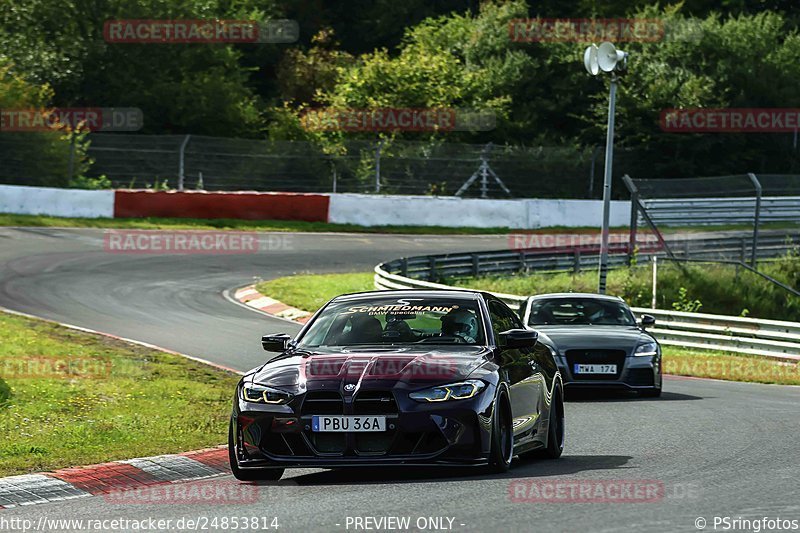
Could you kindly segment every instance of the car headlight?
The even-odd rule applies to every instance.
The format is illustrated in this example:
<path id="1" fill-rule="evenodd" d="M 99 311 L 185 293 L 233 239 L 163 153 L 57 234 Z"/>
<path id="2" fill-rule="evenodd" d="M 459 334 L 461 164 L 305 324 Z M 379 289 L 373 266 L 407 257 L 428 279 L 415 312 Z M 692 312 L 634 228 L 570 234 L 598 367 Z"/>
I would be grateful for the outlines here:
<path id="1" fill-rule="evenodd" d="M 284 404 L 289 402 L 293 396 L 289 393 L 280 390 L 265 386 L 256 384 L 245 384 L 242 388 L 242 399 L 249 402 L 271 404 Z"/>
<path id="2" fill-rule="evenodd" d="M 641 344 L 635 349 L 634 354 L 636 356 L 652 356 L 657 355 L 658 351 L 658 347 L 657 343 L 653 342 L 646 342 L 648 343 Z"/>
<path id="3" fill-rule="evenodd" d="M 410 393 L 409 397 L 417 401 L 424 402 L 438 402 L 452 400 L 468 399 L 477 395 L 485 388 L 486 384 L 480 380 L 465 380 L 467 381 L 434 387 Z"/>

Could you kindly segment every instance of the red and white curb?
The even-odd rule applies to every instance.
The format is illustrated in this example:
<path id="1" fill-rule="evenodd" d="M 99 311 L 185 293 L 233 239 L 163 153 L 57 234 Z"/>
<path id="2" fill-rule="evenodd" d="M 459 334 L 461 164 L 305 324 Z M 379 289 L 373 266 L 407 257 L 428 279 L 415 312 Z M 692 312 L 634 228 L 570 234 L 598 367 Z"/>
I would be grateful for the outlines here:
<path id="1" fill-rule="evenodd" d="M 257 291 L 253 285 L 237 289 L 234 294 L 234 299 L 248 306 L 277 317 L 302 323 L 306 322 L 311 318 L 312 314 L 304 310 L 289 306 L 279 301 L 264 295 Z"/>
<path id="2" fill-rule="evenodd" d="M 230 473 L 226 446 L 181 453 L 118 461 L 87 466 L 61 469 L 53 472 L 22 475 L 0 478 L 0 509 L 44 503 L 138 489 L 143 487 L 215 477 Z"/>

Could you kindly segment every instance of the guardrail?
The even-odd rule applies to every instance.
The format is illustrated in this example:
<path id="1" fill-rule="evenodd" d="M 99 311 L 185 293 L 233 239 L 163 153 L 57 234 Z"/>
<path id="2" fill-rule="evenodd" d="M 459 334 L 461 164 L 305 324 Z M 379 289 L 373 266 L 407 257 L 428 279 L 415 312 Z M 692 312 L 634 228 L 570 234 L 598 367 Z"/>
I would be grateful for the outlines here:
<path id="1" fill-rule="evenodd" d="M 772 357 L 785 360 L 800 361 L 800 323 L 719 315 L 641 308 L 631 308 L 636 315 L 650 314 L 656 317 L 657 325 L 649 330 L 662 344 Z M 475 252 L 471 253 L 404 258 L 380 264 L 374 268 L 374 282 L 377 289 L 387 290 L 408 289 L 450 289 L 454 287 L 432 281 L 443 276 L 476 275 L 494 272 L 508 272 L 508 265 L 515 265 L 515 270 L 540 264 L 546 269 L 559 268 L 570 261 L 568 254 L 562 256 L 529 258 L 516 252 L 516 257 L 508 257 L 509 252 Z M 527 297 L 511 294 L 493 293 L 504 301 L 513 309 L 518 310 Z"/>
<path id="2" fill-rule="evenodd" d="M 577 271 L 599 265 L 599 250 L 584 247 L 572 248 L 553 248 L 525 249 L 442 254 L 402 258 L 384 263 L 390 272 L 417 279 L 436 281 L 446 278 L 454 278 L 517 272 L 536 271 L 540 272 Z M 727 259 L 743 261 L 751 256 L 752 241 L 750 236 L 731 236 L 699 239 L 667 237 L 666 241 L 676 258 L 708 259 L 706 260 Z M 756 254 L 761 259 L 769 259 L 778 257 L 800 242 L 800 233 L 794 234 L 762 234 Z M 627 243 L 614 243 L 609 258 L 609 267 L 622 266 L 628 262 Z M 667 256 L 666 251 L 659 249 L 657 242 L 647 242 L 641 256 Z"/>
<path id="3" fill-rule="evenodd" d="M 686 198 L 664 199 L 646 199 L 642 200 L 650 216 L 657 225 L 680 225 L 703 224 L 711 225 L 720 224 L 752 223 L 757 200 L 754 196 L 743 198 Z M 761 197 L 759 218 L 761 223 L 771 222 L 796 221 L 800 219 L 800 197 L 794 196 L 785 197 Z"/>

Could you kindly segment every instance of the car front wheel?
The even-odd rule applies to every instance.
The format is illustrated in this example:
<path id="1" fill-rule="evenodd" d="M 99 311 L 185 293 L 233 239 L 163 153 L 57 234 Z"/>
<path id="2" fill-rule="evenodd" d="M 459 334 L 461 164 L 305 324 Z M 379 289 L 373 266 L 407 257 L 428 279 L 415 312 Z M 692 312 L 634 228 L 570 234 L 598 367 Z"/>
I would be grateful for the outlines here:
<path id="1" fill-rule="evenodd" d="M 232 419 L 229 426 L 228 445 L 228 452 L 231 471 L 234 477 L 241 481 L 276 480 L 281 478 L 285 469 L 281 468 L 276 468 L 252 470 L 246 469 L 247 470 L 240 469 L 238 464 L 234 439 L 234 433 L 235 421 Z"/>

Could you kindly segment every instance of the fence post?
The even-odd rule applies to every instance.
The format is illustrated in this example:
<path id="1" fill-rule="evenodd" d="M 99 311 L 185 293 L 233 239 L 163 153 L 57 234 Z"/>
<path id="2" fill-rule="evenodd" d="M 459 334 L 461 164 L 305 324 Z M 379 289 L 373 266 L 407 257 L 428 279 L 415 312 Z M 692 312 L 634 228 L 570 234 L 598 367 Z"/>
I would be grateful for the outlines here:
<path id="1" fill-rule="evenodd" d="M 380 181 L 380 170 L 381 154 L 382 150 L 385 140 L 381 139 L 376 148 L 375 159 L 376 157 L 375 172 L 375 193 L 380 193 L 381 184 Z"/>
<path id="2" fill-rule="evenodd" d="M 762 194 L 762 186 L 754 173 L 748 173 L 749 176 L 755 188 L 756 194 L 756 199 L 754 216 L 753 235 L 751 258 L 751 266 L 756 269 L 757 263 L 757 254 L 759 235 L 759 230 L 760 214 Z"/>
<path id="3" fill-rule="evenodd" d="M 589 181 L 589 191 L 588 198 L 591 199 L 594 197 L 593 190 L 594 190 L 595 172 L 595 168 L 597 157 L 599 152 L 602 147 L 598 145 L 593 148 L 591 159 L 591 163 Z"/>
<path id="4" fill-rule="evenodd" d="M 68 180 L 70 183 L 73 179 L 74 175 L 75 145 L 75 133 L 70 131 L 69 159 L 68 157 Z"/>
<path id="5" fill-rule="evenodd" d="M 185 168 L 185 149 L 190 139 L 191 135 L 186 135 L 180 147 L 179 152 L 179 163 L 178 186 L 178 190 L 183 192 L 185 178 L 184 174 Z"/>
<path id="6" fill-rule="evenodd" d="M 652 255 L 652 293 L 651 308 L 656 310 L 657 304 L 657 292 L 658 264 L 658 259 L 657 255 Z"/>

